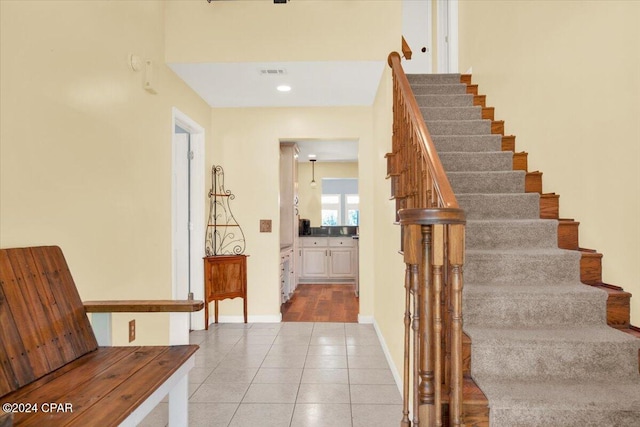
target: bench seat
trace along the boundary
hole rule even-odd
[[[102,347],[81,357],[32,383],[0,398],[0,403],[38,403],[38,411],[30,413],[14,413],[14,424],[26,426],[52,426],[56,425],[75,426],[117,426],[124,422],[132,413],[136,407],[147,400],[157,388],[168,382],[180,367],[190,368],[185,363],[193,356],[198,346],[138,346],[136,347]],[[159,403],[166,393],[156,397]],[[43,408],[44,403],[58,405],[48,405]],[[153,401],[152,408],[158,403]],[[50,412],[55,409],[62,412]]]
[[[0,425],[51,427],[60,426],[136,426],[165,396],[169,395],[169,424],[182,427],[188,424],[188,373],[195,364],[196,345],[107,347],[99,346],[61,250],[54,246],[26,248],[0,249],[0,403],[2,407]],[[204,302],[131,302],[117,304],[116,311],[195,311],[202,308]],[[88,306],[100,313],[116,304],[110,301],[106,303],[94,302]]]

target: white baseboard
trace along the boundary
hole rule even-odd
[[[359,314],[358,317],[358,323],[363,324],[374,324],[375,320],[373,316],[364,316]]]
[[[381,345],[385,356],[395,381],[397,387],[401,395],[403,391],[402,388],[402,378],[394,363],[387,345],[375,319],[373,319],[373,325]]]

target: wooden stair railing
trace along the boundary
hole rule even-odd
[[[420,426],[441,426],[446,418],[451,426],[462,426],[463,357],[462,352],[462,298],[465,233],[465,213],[459,207],[436,151],[402,66],[400,54],[392,52],[387,59],[393,74],[393,111],[394,118],[392,152],[387,154],[387,177],[391,179],[392,197],[395,201],[402,232],[401,248],[406,266],[404,285],[405,289],[403,393],[403,415],[400,423],[401,427]],[[443,414],[443,399],[448,405],[448,414]]]

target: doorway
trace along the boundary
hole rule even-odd
[[[345,322],[357,322],[359,310],[359,199],[357,182],[359,177],[358,160],[358,140],[316,139],[281,140],[280,189],[281,214],[280,218],[281,236],[280,240],[281,302],[282,321]],[[292,148],[295,156],[286,155]],[[293,230],[293,236],[283,232]],[[290,166],[291,159],[295,165]],[[292,191],[291,197],[286,196]]]
[[[174,108],[172,123],[172,263],[172,299],[189,299],[189,297],[202,300],[204,296],[204,281],[202,263],[205,249],[204,240],[205,233],[204,214],[205,175],[204,154],[204,129],[186,115]],[[204,329],[205,321],[201,312],[192,314],[188,320],[185,316],[170,315],[170,341],[183,329]]]

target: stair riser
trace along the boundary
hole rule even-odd
[[[625,329],[630,327],[630,301],[631,295],[627,292],[617,292],[615,293],[609,293],[607,301],[607,323],[608,325],[617,329]]]
[[[440,121],[427,121],[427,127],[431,136],[440,135],[484,135],[491,134],[491,122],[487,120],[465,120],[461,121],[453,120],[444,120]]]
[[[564,296],[542,301],[541,300],[503,294],[502,298],[481,299],[477,296],[474,298],[467,296],[463,299],[463,311],[466,325],[479,325],[485,327],[531,327],[543,325],[550,326],[571,326],[576,324],[587,325],[603,325],[606,321],[606,314],[602,303],[603,298],[596,296],[584,296],[579,299],[572,295]]]
[[[492,349],[484,348],[474,342],[472,349],[472,362],[474,377],[481,378],[486,376],[496,379],[526,380],[535,378],[539,381],[543,380],[579,378],[583,380],[611,380],[617,378],[621,380],[626,380],[637,374],[637,347],[629,343],[619,343],[607,342],[599,343],[567,342],[559,346],[542,341],[537,342],[533,341],[524,344],[513,343],[507,346],[494,343],[487,343]]]
[[[498,193],[496,194],[515,193],[520,193],[524,192],[524,173],[521,171],[512,171],[510,172],[481,172],[471,173],[451,172],[447,173],[450,183],[455,194],[476,194],[480,193],[485,194]]]
[[[424,119],[428,121],[441,120],[482,120],[481,111],[480,107],[449,107],[445,108],[420,108]]]
[[[507,135],[509,136],[502,136],[501,141],[501,146],[503,151],[510,151],[515,152],[515,136],[511,135]]]
[[[594,252],[580,252],[581,256],[580,262],[581,274],[581,282],[587,284],[597,284],[602,283],[602,254]]]
[[[480,285],[486,284],[515,286],[522,285],[560,285],[564,283],[579,283],[579,262],[575,255],[568,251],[562,254],[552,253],[544,254],[494,253],[467,251],[465,270],[465,283]]]
[[[512,170],[511,166],[512,162],[512,157],[511,153],[503,152],[471,153],[452,153],[444,152],[439,154],[440,159],[445,171],[449,172],[464,171],[507,171]]]
[[[535,193],[529,194],[513,194],[506,197],[503,195],[480,195],[462,194],[456,196],[460,207],[466,211],[467,220],[487,219],[485,220],[500,219],[537,219],[540,217],[539,208],[539,199]]]
[[[540,219],[559,219],[559,195],[554,194],[550,193],[551,194],[540,194]]]
[[[466,85],[460,84],[449,84],[445,85],[435,84],[417,84],[412,86],[412,90],[415,95],[445,95],[466,94],[467,90]]]
[[[579,248],[579,238],[578,230],[579,222],[574,221],[570,220],[560,220],[558,223],[558,247],[563,249],[576,250]]]
[[[501,145],[499,136],[493,135],[471,136],[442,136],[432,135],[432,139],[438,152],[492,152],[501,151]]]

